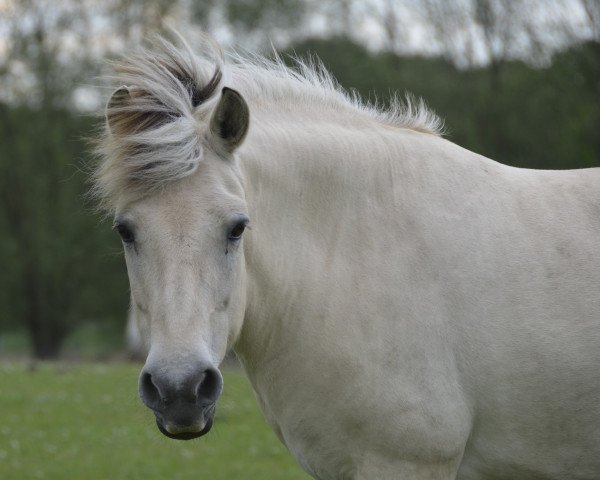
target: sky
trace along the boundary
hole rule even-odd
[[[363,0],[354,2],[352,21],[352,37],[375,52],[386,47],[386,36],[383,26],[386,16],[386,6],[392,5],[399,20],[401,40],[395,47],[399,54],[441,55],[448,43],[455,43],[455,61],[461,66],[486,64],[490,54],[483,40],[483,32],[473,23],[455,29],[451,40],[437,41],[435,33],[420,10],[422,3],[416,0]],[[65,65],[85,54],[97,59],[99,65],[105,55],[113,56],[127,50],[130,45],[114,24],[115,18],[106,14],[107,10],[118,5],[118,0],[105,0],[101,3],[95,0],[31,0],[31,4],[43,12],[43,22],[52,27],[57,45],[56,54]],[[535,31],[544,48],[535,59],[540,65],[547,61],[551,52],[569,42],[590,38],[593,33],[583,5],[585,1],[592,1],[599,5],[598,0],[517,0],[527,4],[528,22],[527,27]],[[282,28],[266,28],[240,39],[225,22],[219,22],[218,12],[210,32],[227,48],[243,42],[243,48],[253,50],[270,46],[283,47],[299,32],[290,33]],[[34,9],[23,8],[23,0],[0,0],[0,73],[11,51],[9,21],[24,31],[32,29]],[[337,19],[327,11],[327,1],[320,1],[323,7],[310,17],[301,30],[302,35],[326,37]],[[172,12],[168,21],[191,38],[198,33],[198,28],[190,23],[189,3],[193,0],[180,0],[181,8]],[[93,78],[87,83],[79,84],[74,94],[76,104],[83,109],[93,108],[95,103],[92,93]],[[27,67],[18,61],[11,61],[9,70],[17,86],[25,88],[27,84]],[[526,35],[522,35],[522,43],[518,33],[513,39],[511,56],[517,57],[526,50]],[[68,27],[58,26],[57,21],[66,9],[75,12],[76,19]],[[141,28],[124,32],[134,44],[142,37]],[[516,26],[523,18],[509,18],[508,23]],[[469,45],[469,57],[460,53],[464,45]],[[469,5],[471,0],[453,0],[460,5]],[[7,97],[0,92],[0,99]]]

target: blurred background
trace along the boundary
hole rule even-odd
[[[272,54],[273,48],[285,55],[317,54],[344,87],[358,91],[362,97],[385,104],[394,92],[409,92],[422,97],[446,122],[449,140],[501,162],[519,167],[561,169],[600,166],[600,0],[103,0],[0,0],[0,366],[0,462],[0,478],[24,478],[22,468],[30,468],[28,478],[53,478],[48,466],[64,448],[42,449],[17,441],[11,423],[22,425],[26,416],[45,445],[53,434],[56,445],[64,445],[55,432],[75,440],[81,429],[63,430],[60,406],[78,392],[101,409],[103,396],[122,381],[127,405],[135,412],[135,368],[115,362],[127,358],[124,333],[129,299],[126,273],[119,240],[86,199],[87,175],[93,163],[89,142],[102,119],[98,115],[111,89],[101,81],[107,60],[136,48],[147,36],[173,25],[193,43],[201,32],[211,33],[225,47]],[[246,461],[273,457],[276,464],[264,466],[269,478],[305,478],[271,436],[263,448],[247,453],[255,437],[249,436]],[[121,478],[115,469],[98,473],[97,459],[116,454],[101,451],[77,471],[91,478]],[[249,390],[235,371],[229,385],[239,385],[246,408],[231,400],[230,415],[255,407]],[[179,447],[171,452],[191,473],[200,468],[189,459],[197,454]],[[60,358],[85,361],[86,367],[51,367],[36,361]],[[246,474],[214,473],[200,478],[265,478],[231,462]],[[107,448],[136,437],[131,431],[110,431]],[[81,383],[92,377],[105,383],[81,394]],[[123,478],[135,478],[145,465],[142,457]],[[39,427],[39,415],[55,418],[59,423]],[[76,446],[63,461],[86,458]],[[158,436],[142,413],[136,413],[146,419],[144,433]],[[43,399],[37,407],[21,407],[35,397]],[[46,386],[45,397],[31,385]],[[81,450],[88,435],[75,441]],[[98,371],[98,361],[112,362]],[[235,445],[223,434],[223,445]]]
[[[109,225],[93,214],[93,205],[85,201],[86,174],[93,162],[88,142],[101,119],[93,115],[100,111],[110,91],[100,81],[106,60],[136,48],[148,35],[174,25],[192,41],[201,31],[210,33],[226,46],[269,54],[273,48],[285,54],[317,54],[345,88],[357,90],[364,98],[385,103],[393,92],[410,92],[422,97],[446,122],[449,140],[506,164],[534,168],[566,169],[600,165],[600,0],[137,0],[0,0],[0,250],[2,269],[0,280],[0,354],[29,353],[36,358],[54,358],[60,355],[104,357],[121,350],[128,300],[128,289],[120,244]]]

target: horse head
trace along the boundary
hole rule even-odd
[[[189,48],[179,50],[165,43],[160,54],[140,57],[118,68],[118,79],[126,84],[112,94],[106,109],[106,132],[102,148],[105,161],[98,174],[98,184],[114,212],[114,227],[122,240],[131,290],[132,314],[149,352],[139,379],[139,393],[144,404],[154,412],[159,430],[170,438],[191,439],[207,433],[212,425],[216,403],[224,385],[218,366],[239,334],[245,310],[245,267],[243,247],[243,234],[249,222],[243,182],[236,153],[248,130],[249,114],[247,104],[239,93],[222,85],[222,75],[219,65],[209,79]]]

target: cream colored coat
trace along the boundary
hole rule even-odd
[[[318,479],[443,479],[600,478],[600,174],[599,169],[563,172],[521,170],[504,166],[431,135],[369,125],[352,128],[326,120],[295,120],[284,126],[296,133],[285,143],[270,133],[277,128],[255,114],[254,129],[240,152],[253,228],[246,240],[248,308],[237,348],[271,425],[301,464]]]
[[[166,124],[140,140],[156,144],[188,130],[202,153],[192,171],[142,196],[129,196],[119,181],[125,167],[117,146],[127,127],[127,117],[107,136],[108,159],[98,181],[107,193],[112,188],[111,209],[135,231],[136,240],[125,247],[132,294],[132,310],[150,350],[145,369],[181,382],[195,363],[217,366],[232,345],[239,355],[270,425],[305,470],[318,479],[437,479],[600,479],[600,170],[536,171],[507,167],[473,153],[435,135],[418,131],[418,123],[393,124],[342,100],[323,102],[323,91],[290,76],[287,91],[278,76],[271,91],[249,74],[264,67],[235,68],[227,82],[249,102],[250,128],[228,144],[220,135],[223,118],[214,113],[219,96],[196,110],[184,102],[176,122],[188,122],[186,129]],[[240,213],[249,217],[251,229],[235,244],[224,239],[223,221]],[[141,72],[124,74],[121,81],[152,90],[153,62],[148,62]],[[119,89],[121,97],[109,104],[109,119],[135,110],[119,103],[141,98]],[[156,96],[168,93],[156,72]],[[187,92],[176,87],[172,98]],[[132,152],[148,156],[149,149]]]

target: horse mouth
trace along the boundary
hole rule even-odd
[[[167,415],[155,411],[156,423],[159,430],[162,434],[169,438],[179,440],[189,440],[200,437],[208,433],[211,429],[214,421],[215,405],[213,404],[206,408],[200,411],[198,416],[189,417],[185,420],[181,419],[173,421],[174,419]]]
[[[156,420],[157,426],[160,432],[167,437],[172,439],[179,440],[189,440],[193,439],[198,438],[208,433],[212,427],[213,421],[213,417],[208,418],[204,427],[198,430],[193,429],[193,427],[188,429],[182,429],[186,431],[179,431],[175,433],[169,432],[161,423],[158,418]]]

